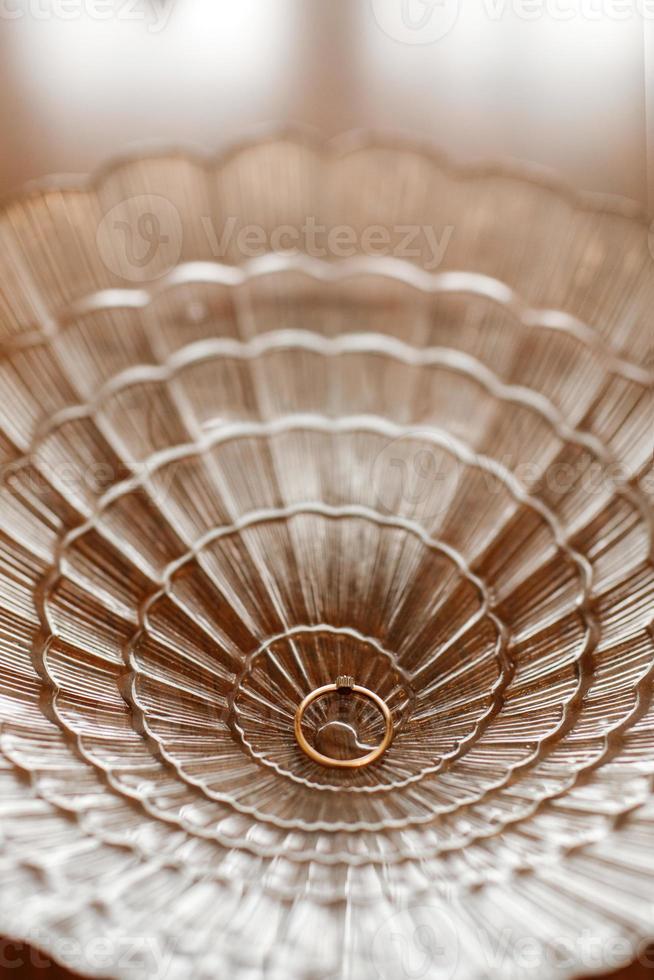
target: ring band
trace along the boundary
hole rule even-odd
[[[374,692],[365,687],[355,684],[353,678],[348,676],[340,676],[335,682],[319,687],[308,694],[298,706],[295,716],[294,729],[297,742],[307,756],[320,765],[337,768],[359,768],[369,765],[380,757],[390,745],[393,737],[393,723],[391,713],[385,701]],[[336,759],[322,754],[309,744],[302,730],[302,721],[307,708],[316,700],[324,695],[333,692],[345,692],[358,694],[369,699],[378,707],[384,718],[385,724],[385,734],[381,743],[364,756],[350,759]]]

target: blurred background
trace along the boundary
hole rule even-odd
[[[53,172],[84,172],[125,148],[146,142],[191,144],[214,152],[244,134],[279,121],[305,124],[327,135],[358,127],[409,132],[427,137],[457,159],[518,158],[561,173],[575,186],[625,196],[646,207],[654,195],[654,173],[648,171],[648,141],[654,143],[653,109],[646,90],[654,91],[654,0],[454,0],[332,0],[325,4],[301,0],[115,0],[0,0],[0,127],[3,151],[0,161],[0,195],[5,195],[29,179]]]
[[[306,126],[328,136],[355,128],[402,132],[428,139],[457,160],[515,159],[561,174],[572,186],[629,198],[654,213],[654,1],[632,0],[479,0],[464,5],[463,0],[264,0],[0,0],[0,196],[6,197],[27,181],[52,173],[85,173],[115,154],[149,143],[190,145],[214,153],[243,136],[280,123]],[[2,943],[1,977],[68,976],[24,946]],[[615,976],[650,977],[653,972],[640,964]]]

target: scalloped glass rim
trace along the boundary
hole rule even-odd
[[[640,361],[652,357],[650,346],[642,350],[646,312],[654,299],[654,268],[646,218],[636,206],[625,200],[575,191],[551,176],[523,165],[453,163],[427,143],[356,132],[326,142],[303,130],[289,130],[244,140],[213,157],[186,150],[139,152],[118,158],[86,178],[58,178],[36,183],[4,204],[0,212],[0,333],[19,334],[57,317],[63,306],[91,292],[126,284],[126,279],[109,267],[98,246],[99,227],[113,209],[131,199],[162,196],[180,216],[180,248],[171,253],[161,248],[159,259],[142,270],[142,281],[158,277],[179,262],[212,261],[240,265],[244,258],[233,236],[219,256],[208,226],[219,236],[228,219],[261,227],[268,236],[273,228],[296,226],[309,217],[330,228],[346,223],[355,227],[429,224],[438,232],[449,226],[453,232],[437,271],[471,269],[505,281],[533,305],[562,309],[603,332],[621,337],[620,346],[628,352],[633,334],[641,338],[633,352]],[[616,320],[627,299],[634,308],[628,330]],[[415,257],[415,265],[425,262],[424,248]],[[128,273],[134,282],[140,273],[133,267]]]
[[[448,171],[461,180],[491,177],[531,184],[567,199],[579,209],[603,212],[647,225],[649,221],[646,212],[638,202],[623,196],[576,188],[553,170],[526,161],[492,158],[463,162],[447,154],[436,143],[409,133],[357,129],[344,132],[330,138],[323,138],[318,131],[306,126],[273,126],[263,127],[217,151],[188,144],[145,142],[115,154],[88,173],[55,173],[32,179],[0,200],[0,212],[17,201],[54,190],[75,192],[97,187],[114,172],[140,161],[181,158],[212,171],[220,168],[242,154],[262,146],[286,143],[305,147],[326,158],[337,158],[372,149],[412,154],[428,158],[440,169]]]

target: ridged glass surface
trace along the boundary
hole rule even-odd
[[[654,931],[653,503],[654,499],[654,266],[643,221],[501,170],[457,171],[422,150],[376,145],[323,149],[296,138],[246,146],[213,164],[180,156],[126,161],[84,186],[34,189],[0,213],[0,832],[0,932],[31,937],[75,968],[104,975],[194,977],[402,980],[406,978],[567,977],[613,967],[618,940],[626,961]],[[351,256],[215,254],[203,229],[233,217],[266,230],[301,224],[309,214],[330,226],[438,225],[453,228],[439,268],[426,270],[428,256]],[[386,700],[394,722],[394,742],[379,761],[358,771],[320,767],[301,751],[293,735],[294,713],[305,694],[348,674]],[[366,699],[332,696],[310,707],[306,724],[321,751],[343,758],[382,741],[384,721]],[[150,257],[130,258],[119,221],[138,222],[146,198],[149,215],[178,217]],[[100,936],[108,942],[101,963],[90,943]]]

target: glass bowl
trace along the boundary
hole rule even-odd
[[[116,162],[88,181],[48,181],[7,202],[0,216],[0,801],[3,875],[0,932],[33,942],[71,968],[100,976],[281,978],[560,978],[612,969],[643,953],[653,933],[654,831],[653,334],[654,267],[645,220],[624,203],[578,196],[544,177],[490,166],[455,167],[424,146],[350,137],[325,146],[295,133],[240,145],[216,161],[173,151]],[[318,765],[297,744],[293,721],[302,698],[343,674],[378,694],[391,712],[393,743],[373,764],[354,769]],[[363,698],[340,691],[307,708],[305,731],[313,746],[334,759],[352,759],[384,737],[384,718]]]

